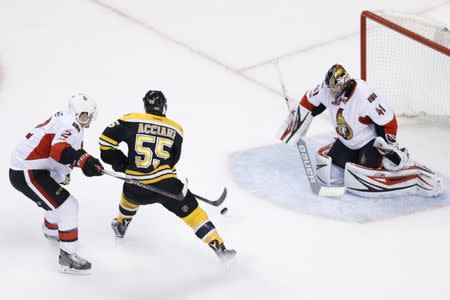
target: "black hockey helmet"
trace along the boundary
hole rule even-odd
[[[343,88],[345,84],[349,79],[349,75],[342,65],[338,64],[334,64],[328,71],[325,77],[324,81],[326,86],[330,89],[333,96],[337,97]]]
[[[143,99],[145,111],[147,113],[162,115],[165,115],[165,113],[167,109],[167,101],[164,95],[161,91],[153,90],[149,90],[145,95]]]

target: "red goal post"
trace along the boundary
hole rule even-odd
[[[389,102],[396,113],[405,116],[427,116],[450,117],[450,33],[444,24],[415,15],[395,12],[379,12],[363,11],[361,15],[361,78],[365,80]]]

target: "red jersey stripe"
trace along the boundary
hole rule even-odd
[[[55,135],[56,134],[45,134],[42,138],[39,143],[28,156],[25,160],[29,160],[44,159],[50,157],[51,147],[52,142]]]
[[[311,103],[309,101],[306,94],[305,94],[301,100],[300,101],[300,105],[301,105],[310,111],[312,111],[313,110],[315,106]]]

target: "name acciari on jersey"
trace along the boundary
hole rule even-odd
[[[63,112],[58,112],[44,122],[38,125],[29,132],[14,150],[11,156],[10,167],[14,170],[49,170],[52,178],[57,182],[63,182],[66,175],[70,174],[73,168],[71,165],[65,165],[58,162],[61,156],[62,151],[69,145],[76,150],[81,149],[84,135],[83,129],[76,119],[75,115],[68,111]]]
[[[377,125],[384,128],[385,133],[395,136],[397,128],[394,113],[386,103],[369,87],[365,81],[352,79],[346,85],[344,89],[337,98],[333,97],[328,87],[323,83],[308,91],[301,101],[301,105],[307,109],[312,110],[322,104],[328,109],[333,125],[340,140],[344,145],[353,150],[359,149],[375,138],[377,134],[375,127]]]
[[[128,145],[127,166],[125,172],[129,178],[137,179],[144,183],[149,184],[154,183],[167,178],[176,178],[176,171],[175,166],[179,159],[181,154],[181,147],[183,139],[183,130],[179,124],[165,117],[151,114],[136,113],[132,113],[123,116],[105,129],[99,140],[102,158],[105,162],[113,164],[117,157],[121,158],[116,151],[120,151],[119,146],[120,142],[124,142]]]

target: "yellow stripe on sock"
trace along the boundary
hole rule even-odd
[[[194,230],[198,229],[199,225],[208,221],[209,221],[209,219],[205,211],[199,206],[192,212],[192,213],[181,219]],[[214,229],[202,239],[207,244],[213,240],[218,240],[219,244],[223,244],[223,240],[218,233],[217,230]]]
[[[192,211],[189,215],[183,218],[181,219],[194,230],[202,223],[208,220],[208,217],[206,213],[199,205],[197,208]]]
[[[130,202],[125,198],[123,194],[122,194],[120,202],[120,206],[121,205],[125,208],[131,210],[137,210],[139,207],[139,205],[134,204]]]

